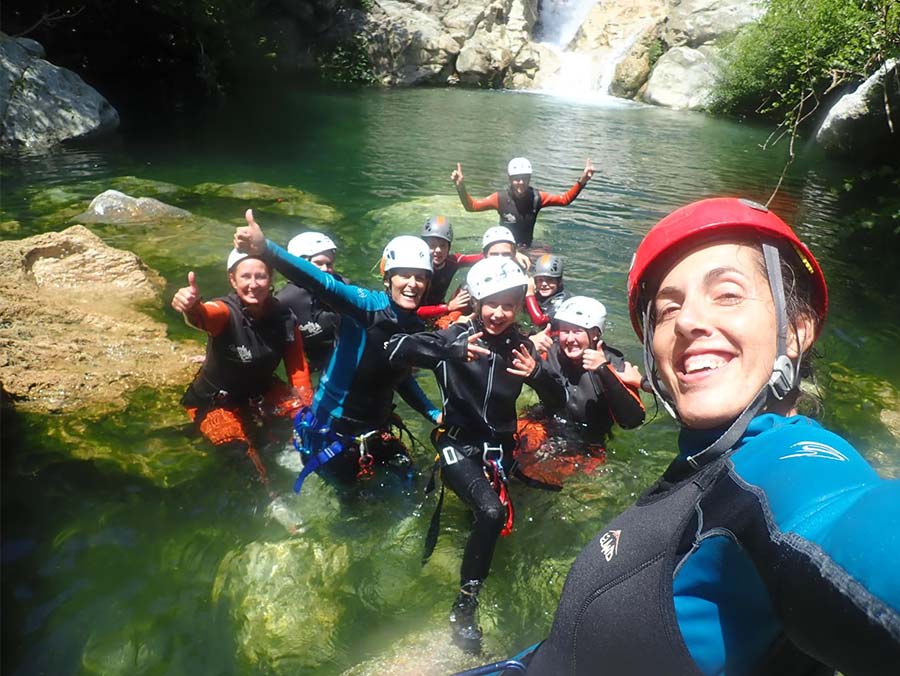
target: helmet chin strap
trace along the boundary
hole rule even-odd
[[[788,327],[785,296],[778,248],[763,242],[762,247],[767,275],[774,303],[776,318],[776,355],[770,377],[750,402],[731,424],[712,444],[685,459],[693,468],[699,468],[703,463],[711,461],[731,449],[743,435],[752,420],[772,399],[781,401],[799,384],[799,356],[796,365],[789,357],[786,350]],[[669,393],[660,379],[656,369],[652,346],[654,328],[650,319],[650,304],[647,303],[643,313],[644,339],[643,352],[645,369],[653,391],[662,402],[668,413],[678,422],[683,425]]]

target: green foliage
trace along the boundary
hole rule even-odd
[[[327,81],[343,84],[377,84],[377,80],[373,73],[373,68],[368,52],[366,38],[356,33],[353,37],[338,44],[330,53],[319,58],[319,67],[322,75]]]
[[[767,0],[768,11],[758,23],[750,25],[738,35],[731,48],[715,95],[713,111],[740,115],[754,113],[774,116],[787,126],[792,126],[810,114],[824,97],[841,85],[865,79],[887,58],[900,54],[900,4],[895,0]]]
[[[655,66],[656,63],[665,51],[665,44],[659,37],[650,44],[648,51],[649,69],[652,70]]]

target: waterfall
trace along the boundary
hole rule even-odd
[[[540,26],[538,40],[550,46],[554,46],[564,50],[588,15],[598,0],[542,0],[539,21]]]
[[[599,0],[542,0],[537,38],[546,48],[555,53],[559,61],[559,69],[541,80],[539,86],[541,90],[555,95],[579,98],[608,98],[608,92],[615,75],[616,66],[635,43],[649,23],[642,21],[623,39],[611,40],[610,50],[600,51],[570,49],[570,44],[581,26]]]

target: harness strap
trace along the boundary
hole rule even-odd
[[[294,492],[299,494],[306,478],[336,456],[345,450],[344,446],[338,441],[334,441],[328,447],[305,460],[304,465],[294,484]]]

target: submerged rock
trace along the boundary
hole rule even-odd
[[[253,182],[242,182],[230,184],[208,183],[196,184],[191,190],[194,194],[244,201],[247,207],[260,207],[265,205],[266,210],[292,216],[298,216],[311,223],[323,225],[337,222],[340,218],[340,213],[333,207],[321,201],[319,197],[305,191],[291,187],[274,186]]]
[[[136,309],[139,304],[158,302],[164,282],[159,275],[144,265],[135,254],[110,247],[81,225],[63,231],[47,233],[21,240],[0,243],[0,381],[18,406],[32,410],[67,411],[102,403],[123,405],[125,393],[141,385],[157,387],[187,382],[193,369],[186,348],[166,338],[166,327]]]
[[[343,672],[341,676],[444,676],[478,666],[500,658],[492,658],[486,655],[474,656],[459,649],[450,640],[449,630],[445,625],[424,630],[393,643],[386,652]]]
[[[106,190],[92,200],[86,211],[75,218],[80,221],[86,223],[105,223],[118,224],[143,223],[167,219],[179,219],[191,217],[190,212],[164,203],[153,198],[145,197],[136,198],[115,190]]]
[[[337,650],[333,640],[341,618],[341,604],[332,596],[341,593],[335,582],[345,575],[350,564],[348,546],[319,543],[301,539],[291,539],[276,543],[252,543],[226,557],[220,565],[212,593],[212,601],[228,612],[235,627],[235,638],[240,659],[266,673],[293,674],[320,666],[333,658]]]
[[[465,212],[457,196],[453,194],[427,196],[396,203],[386,207],[368,212],[366,216],[378,226],[373,233],[382,244],[392,236],[411,233],[418,234],[426,220],[433,215],[443,214],[451,221],[454,231],[453,252],[470,253],[481,251],[481,237],[486,229],[497,224],[497,215],[495,211],[477,212]],[[536,231],[540,231],[541,227],[539,218]]]
[[[31,150],[44,150],[63,141],[96,137],[113,132],[119,125],[119,114],[108,101],[73,72],[56,66],[37,56],[40,52],[33,41],[23,42],[0,33],[0,150],[23,148]]]

